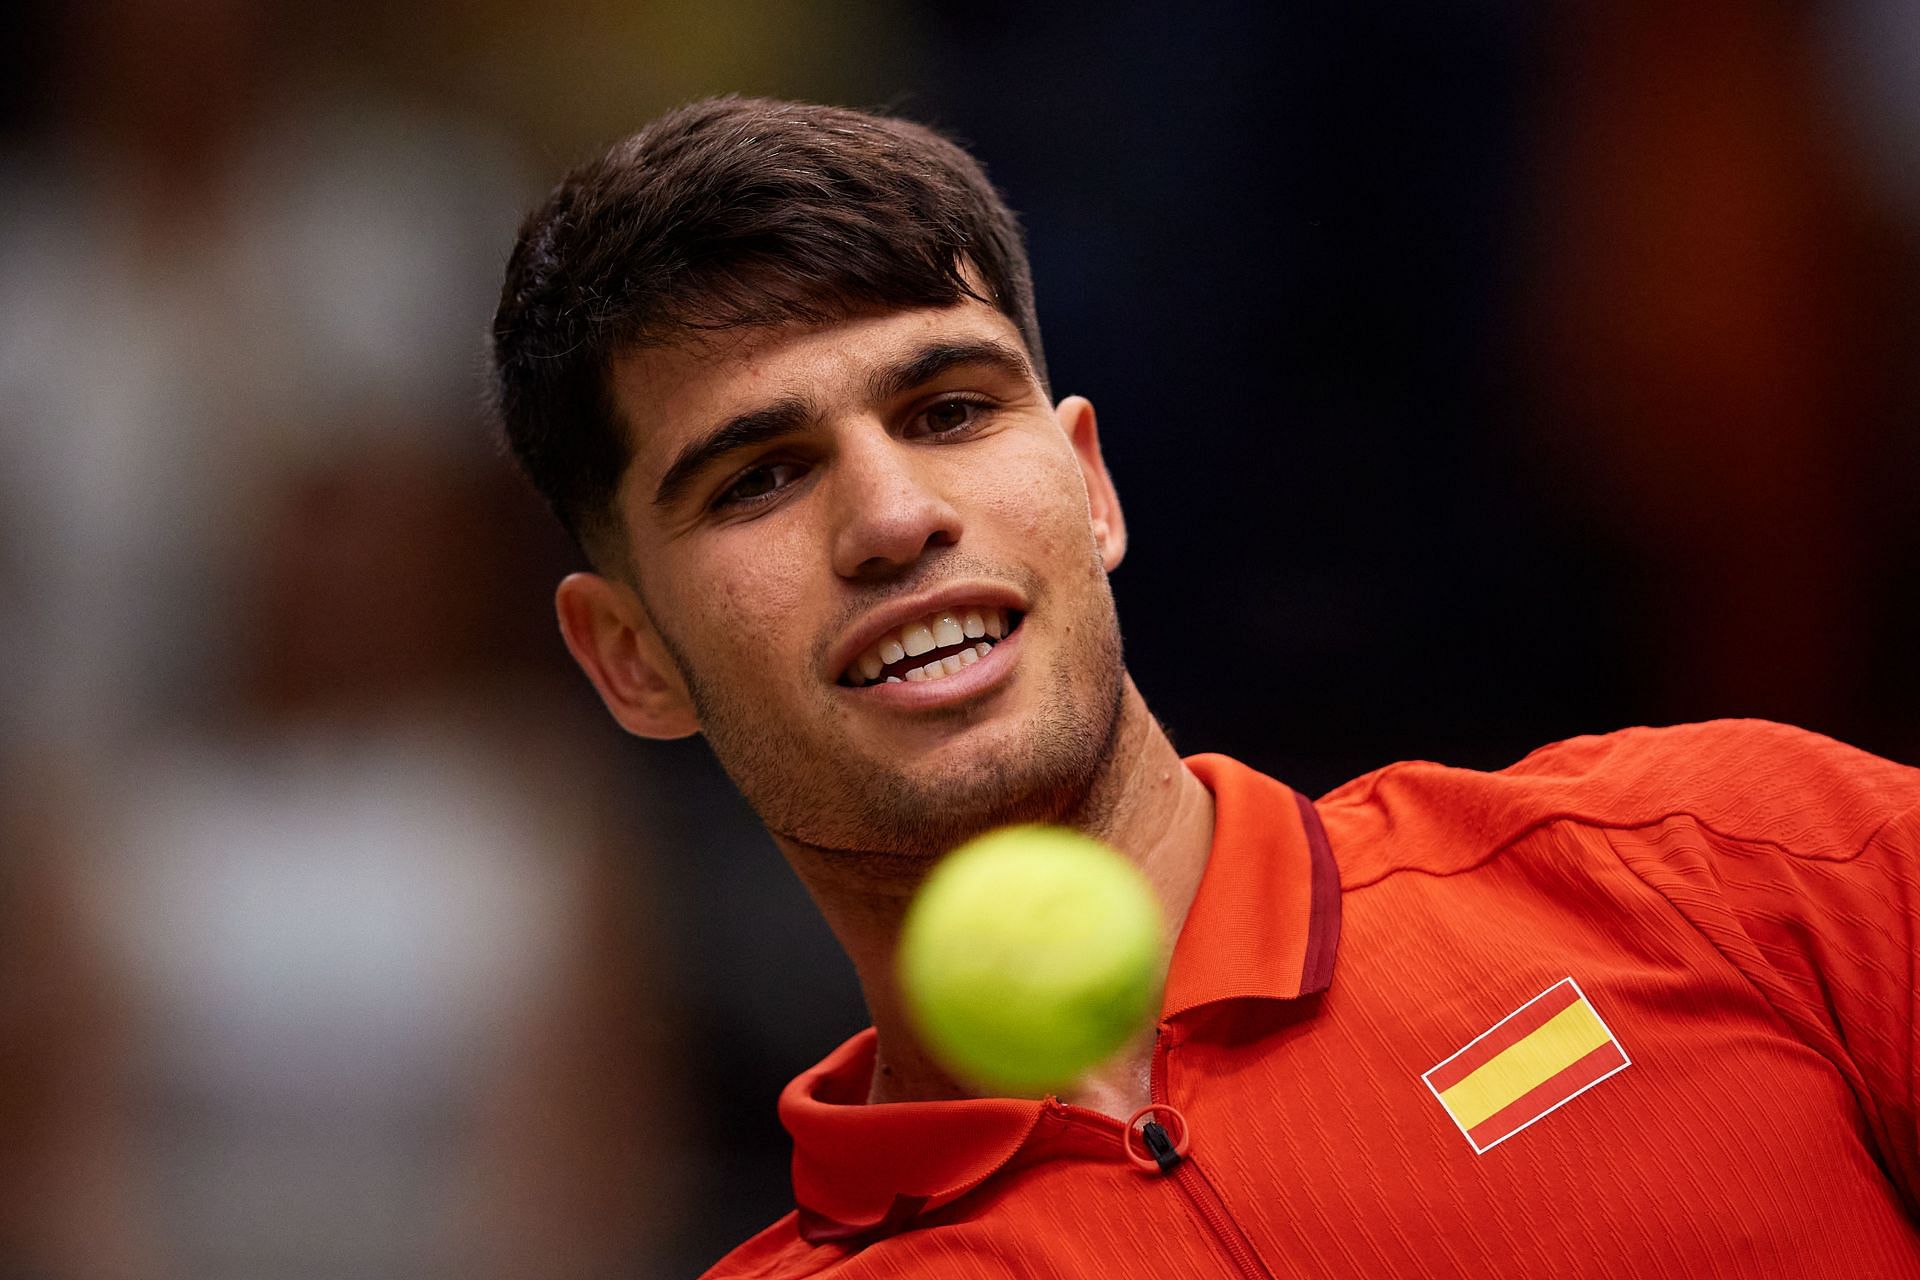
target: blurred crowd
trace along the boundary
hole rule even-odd
[[[695,746],[636,748],[607,725],[554,639],[547,597],[575,557],[500,456],[486,409],[486,324],[517,218],[567,163],[687,96],[735,89],[898,107],[971,140],[1028,218],[1056,390],[1094,395],[1139,549],[1118,582],[1135,675],[1188,750],[1228,750],[1312,790],[1408,754],[1495,766],[1552,737],[1652,720],[1768,714],[1920,761],[1920,502],[1920,12],[1904,0],[1348,6],[1199,5],[1176,23],[1143,7],[835,3],[586,3],[558,12],[492,0],[403,0],[362,14],[240,0],[46,0],[25,10],[0,137],[0,1275],[134,1279],[686,1276],[785,1207],[774,1089],[862,1022],[850,977],[771,848]]]
[[[112,0],[48,14],[45,118],[5,160],[0,215],[0,487],[7,599],[0,697],[7,858],[0,866],[0,1110],[0,1274],[123,1277],[598,1275],[633,1269],[673,1201],[674,1183],[642,1169],[643,1100],[666,1096],[669,1076],[644,920],[649,844],[601,735],[578,732],[582,700],[556,685],[543,594],[567,561],[492,445],[484,404],[485,331],[500,264],[530,186],[520,139],[391,89],[330,76],[289,16],[243,0]]]

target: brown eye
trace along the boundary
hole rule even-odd
[[[718,508],[753,506],[757,501],[769,498],[794,481],[802,470],[798,464],[782,461],[755,466],[740,474],[719,496],[714,505]]]
[[[935,402],[920,412],[907,434],[913,437],[941,437],[962,436],[980,427],[987,413],[987,406],[969,399],[952,398]]]
[[[745,475],[729,490],[728,497],[735,501],[757,497],[771,491],[775,486],[774,472],[768,468],[760,468]]]
[[[927,423],[930,430],[939,435],[959,429],[967,424],[973,412],[974,406],[958,401],[946,401],[932,406],[927,412]]]

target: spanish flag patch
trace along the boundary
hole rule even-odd
[[[1424,1074],[1422,1078],[1477,1153],[1483,1153],[1631,1064],[1621,1045],[1570,976],[1553,985]]]

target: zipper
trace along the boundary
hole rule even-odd
[[[1210,1182],[1192,1158],[1181,1154],[1165,1128],[1152,1118],[1142,1126],[1142,1136],[1162,1173],[1177,1185],[1215,1235],[1218,1244],[1245,1280],[1272,1280],[1271,1274],[1260,1262]],[[1168,1029],[1164,1023],[1159,1027],[1150,1072],[1150,1102],[1163,1105],[1167,1104],[1165,1070]]]
[[[1194,1162],[1174,1151],[1171,1139],[1156,1121],[1148,1121],[1143,1127],[1143,1136],[1165,1174],[1178,1186],[1212,1231],[1218,1244],[1245,1280],[1271,1280],[1271,1275],[1259,1262],[1220,1200],[1217,1193]]]

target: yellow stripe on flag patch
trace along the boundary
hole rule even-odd
[[[1577,1000],[1535,1031],[1501,1053],[1439,1096],[1461,1127],[1470,1129],[1607,1042],[1611,1037],[1585,1000]]]
[[[1531,1000],[1422,1076],[1424,1081],[1477,1151],[1485,1151],[1631,1063],[1615,1037],[1571,978],[1566,978]]]

